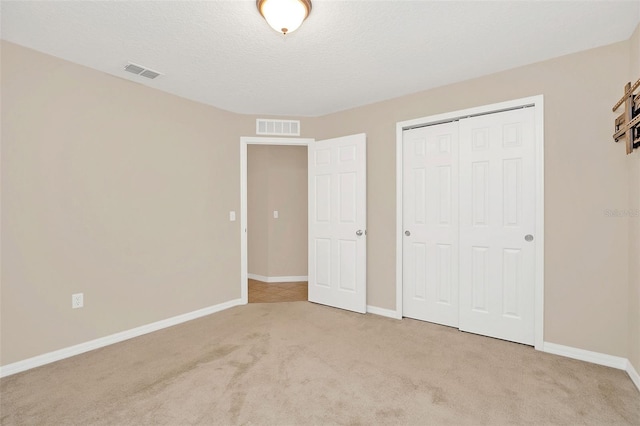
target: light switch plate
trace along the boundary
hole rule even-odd
[[[83,301],[83,293],[75,293],[77,294],[72,294],[72,307],[73,309],[82,308],[84,304]]]
[[[231,221],[235,221],[236,219],[236,212],[234,211],[230,211],[229,216],[229,220]]]
[[[273,213],[273,216],[276,220],[279,216],[279,213],[276,209]]]

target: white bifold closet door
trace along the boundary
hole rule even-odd
[[[461,330],[526,344],[534,345],[535,235],[535,204],[536,198],[535,167],[534,108],[526,108],[460,120],[460,325]]]
[[[404,173],[403,194],[403,219],[405,236],[403,242],[403,316],[451,326],[458,325],[458,130],[458,122],[453,122],[404,131],[403,140]]]
[[[403,315],[414,318],[461,328],[461,330],[526,344],[534,344],[535,223],[535,148],[534,107],[467,118],[452,122],[404,131],[403,139],[404,158],[403,183]]]

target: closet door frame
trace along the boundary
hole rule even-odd
[[[534,124],[535,128],[535,157],[536,202],[535,223],[536,227],[535,280],[535,297],[534,304],[535,326],[535,342],[534,346],[536,350],[543,350],[544,334],[544,102],[543,95],[514,100],[424,117],[406,121],[397,122],[396,127],[396,318],[403,318],[403,170],[403,132],[409,129],[454,121],[464,118],[502,112],[522,108],[533,107],[535,112]]]

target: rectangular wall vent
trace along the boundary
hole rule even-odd
[[[285,120],[263,119],[256,119],[256,134],[259,135],[293,136],[300,136],[300,120]]]
[[[139,65],[130,63],[124,67],[125,71],[138,75],[151,79],[154,79],[162,74],[160,73]]]

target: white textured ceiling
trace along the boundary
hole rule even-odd
[[[258,13],[254,1],[106,1],[32,2],[3,0],[1,4],[1,35],[3,39],[77,63],[187,98],[239,113],[305,116],[317,116],[411,93],[627,39],[640,20],[640,1],[513,1],[501,2],[457,1],[346,1],[314,0],[312,13],[299,30],[285,37],[272,30]],[[122,71],[129,60],[165,74],[155,80],[148,80]]]

